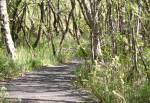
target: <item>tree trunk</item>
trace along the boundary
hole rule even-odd
[[[5,40],[8,53],[9,53],[14,61],[16,55],[16,51],[15,53],[16,50],[14,46],[14,43],[12,39],[12,37],[10,31],[9,23],[9,19],[7,11],[7,7],[6,0],[0,0],[0,18],[1,22],[2,32],[3,32],[5,36]]]
[[[91,36],[90,34],[91,42],[91,47],[92,57],[92,61],[93,61],[97,60],[100,55],[100,58],[101,56],[100,61],[103,62],[102,52],[100,43],[99,39],[100,31],[99,27],[100,28],[99,24],[100,20],[99,13],[100,9],[99,11],[99,5],[101,1],[102,0],[93,0],[93,3],[92,1],[78,0],[78,2],[80,6],[83,16],[88,26],[90,27],[91,31]]]
[[[34,44],[33,43],[33,48],[35,48],[39,45],[38,44],[40,41],[43,30],[42,29],[42,25],[44,22],[44,2],[42,1],[40,5],[41,17],[40,23],[38,31],[37,38]]]

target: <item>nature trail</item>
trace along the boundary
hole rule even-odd
[[[12,100],[16,102],[14,103],[97,103],[97,102],[93,100],[89,93],[83,90],[78,89],[74,86],[72,85],[72,81],[74,77],[73,72],[80,64],[78,63],[68,63],[70,64],[65,64],[57,66],[47,67],[43,67],[37,70],[25,74],[24,76],[6,83],[6,82],[0,84],[1,86],[5,86],[7,89],[8,94],[9,94],[7,98],[12,101]],[[17,102],[20,101],[22,102]]]

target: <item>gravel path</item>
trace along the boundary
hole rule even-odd
[[[75,63],[70,63],[72,64],[68,64],[51,67],[44,67],[41,69],[28,73],[27,72],[24,76],[12,81],[11,81],[7,83],[0,83],[1,87],[3,85],[5,85],[8,90],[8,94],[9,94],[7,98],[11,100],[15,101],[15,103],[99,103],[95,101],[94,101],[90,95],[86,92],[82,90],[80,90],[74,87],[71,82],[72,82],[72,78],[74,78],[74,74],[73,76],[72,73],[79,64]]]

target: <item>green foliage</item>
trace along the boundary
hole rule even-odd
[[[149,30],[150,26],[149,19],[150,18],[149,11],[149,5],[148,0],[98,0],[102,3],[96,4],[99,10],[97,20],[93,19],[95,12],[94,7],[89,6],[95,5],[94,2],[90,2],[85,0],[86,2],[83,6],[87,7],[88,11],[80,9],[79,2],[83,0],[76,0],[75,10],[71,13],[71,4],[69,0],[51,0],[51,3],[47,0],[8,0],[8,10],[10,21],[11,34],[14,40],[15,44],[17,48],[17,57],[15,61],[12,61],[5,52],[4,45],[4,37],[0,33],[0,79],[8,79],[8,78],[20,75],[25,72],[30,71],[39,67],[45,65],[55,64],[59,62],[61,63],[70,61],[74,58],[78,58],[86,60],[84,65],[79,68],[75,73],[77,77],[76,81],[77,85],[80,85],[87,88],[103,103],[144,103],[148,102],[150,92],[149,90],[150,88],[147,82],[147,75],[150,75],[150,41]],[[90,48],[93,34],[91,36],[92,29],[94,30],[93,26],[98,26],[99,30],[97,34],[101,44],[99,48],[102,52],[102,58],[105,63],[100,63],[97,61],[94,65],[87,60],[92,58],[91,46]],[[52,39],[56,50],[56,56],[53,56],[50,44]],[[38,43],[37,48],[34,49],[30,46],[33,45],[37,39],[39,31],[40,33],[40,39]],[[131,74],[134,74],[132,82],[128,82],[127,79]],[[75,36],[79,36],[80,46],[77,45]],[[62,38],[65,33],[64,40],[61,48],[60,46],[60,42]],[[134,64],[137,64],[137,71],[133,70]],[[41,13],[40,5],[42,5],[42,2],[44,11]],[[137,58],[133,62],[133,56],[137,56]],[[81,33],[75,33],[78,28]],[[68,31],[66,34],[67,23],[68,25]],[[60,53],[58,53],[60,48],[62,49]],[[69,15],[71,16],[69,21],[68,19]],[[97,25],[93,24],[97,21]],[[90,10],[91,7],[94,10]],[[89,15],[83,15],[84,13]],[[72,21],[74,17],[75,21]],[[87,24],[88,20],[90,22]],[[140,51],[142,55],[141,58]]]
[[[60,52],[62,53],[58,53],[57,57],[56,57],[58,62],[60,63],[64,63],[70,61],[71,61],[74,56],[74,52],[73,54],[74,50],[69,50],[69,47],[68,49],[64,49]]]
[[[76,46],[77,46],[72,37],[68,36],[65,40],[63,44],[63,46],[61,50],[61,52],[57,52],[56,58],[59,63],[70,62],[72,59],[73,58],[77,55],[75,55],[76,51]],[[56,44],[60,42],[58,40],[60,39],[55,39]],[[60,49],[56,50],[59,51],[59,50]]]
[[[76,54],[76,56],[81,58],[86,59],[89,55],[89,53],[85,50],[86,49],[80,46],[77,51]]]
[[[81,86],[86,87],[88,83],[87,82],[89,81],[90,75],[89,75],[92,70],[92,67],[90,63],[88,62],[86,62],[86,65],[83,65],[78,68],[74,73],[76,75],[76,79],[75,83],[77,86]]]
[[[42,64],[40,60],[36,59],[31,59],[29,62],[29,68],[31,68],[31,70],[38,67],[42,66]]]
[[[22,73],[29,71],[30,71],[44,65],[56,64],[57,62],[56,58],[54,58],[52,52],[50,52],[49,48],[39,48],[32,50],[34,49],[25,48],[21,47],[17,49],[17,56],[15,61],[14,62],[11,58],[7,57],[7,55],[3,52],[0,53],[0,79],[7,79],[12,78],[17,76],[22,75]]]
[[[138,103],[149,103],[150,101],[150,84],[146,84],[148,83],[144,84],[138,91],[137,89],[137,95],[138,93],[137,99],[139,100]]]
[[[0,79],[4,78],[8,79],[6,78],[10,78],[14,76],[15,75],[17,75],[19,68],[20,67],[16,64],[18,63],[16,63],[12,60],[10,58],[0,55],[0,59],[1,57],[0,62]]]
[[[147,65],[150,71],[150,48],[145,48],[144,51],[144,57]]]
[[[53,64],[57,63],[57,62],[53,55],[51,51],[52,50],[46,47],[39,47],[35,49],[30,49],[28,48],[26,49],[22,47],[20,48],[18,48],[18,56],[17,60],[20,65],[23,65],[27,68],[25,69],[29,69],[29,70],[40,66],[45,65]]]
[[[6,99],[5,97],[9,95],[8,94],[7,91],[6,93],[7,89],[6,87],[1,87],[0,90],[0,103],[9,103]]]
[[[125,64],[121,64],[120,62],[120,58],[116,56],[116,57],[112,59],[111,63],[107,64],[102,64],[92,65],[91,63],[87,63],[83,65],[75,72],[76,78],[75,84],[80,87],[80,86],[86,88],[92,92],[99,100],[102,103],[148,103],[150,98],[150,86],[147,82],[145,78],[146,77],[141,76],[140,74],[134,77],[135,78],[134,81],[130,82],[127,82],[125,78],[126,78],[129,70]]]

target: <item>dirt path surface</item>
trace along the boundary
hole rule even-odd
[[[94,100],[89,98],[91,98],[88,93],[82,90],[80,90],[76,88],[72,85],[72,78],[74,78],[74,74],[73,76],[72,73],[79,64],[75,63],[70,63],[72,64],[67,64],[58,66],[50,67],[44,67],[41,69],[28,73],[27,72],[24,76],[17,79],[9,82],[7,83],[1,83],[0,86],[5,85],[8,90],[8,94],[9,94],[7,98],[12,100],[18,100],[14,103],[97,103],[96,101],[92,101]]]

